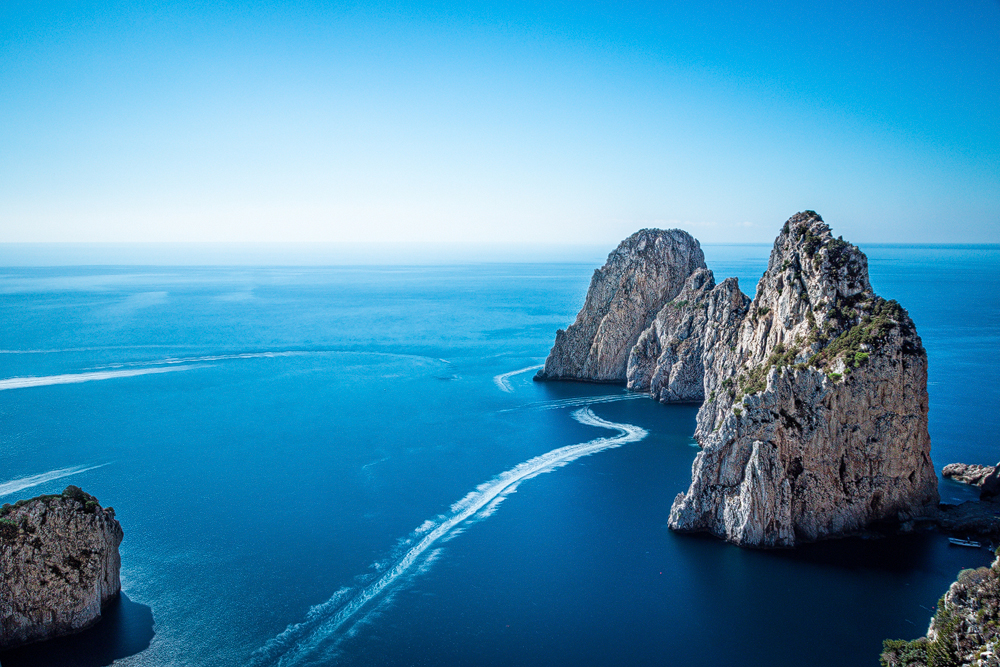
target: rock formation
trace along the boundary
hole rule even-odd
[[[977,486],[981,485],[985,478],[989,476],[994,470],[994,466],[986,466],[974,464],[953,463],[945,466],[942,470],[942,476],[964,483]]]
[[[635,391],[648,391],[651,396],[664,403],[681,402],[701,402],[705,399],[704,376],[704,358],[714,358],[713,352],[717,346],[729,346],[749,306],[751,300],[740,291],[737,280],[732,277],[716,287],[712,271],[700,268],[689,277],[680,293],[660,310],[650,327],[642,333],[629,355],[627,370],[627,387]]]
[[[620,244],[609,256],[605,265],[594,272],[584,304],[575,321],[565,330],[557,331],[555,343],[542,370],[535,376],[537,380],[571,379],[598,382],[625,383],[628,357],[637,340],[666,302],[671,301],[680,292],[689,276],[697,269],[705,267],[704,256],[698,242],[686,232],[679,230],[661,230],[645,229],[634,234]]]
[[[118,595],[120,590],[120,560],[118,548],[124,536],[112,508],[102,508],[94,497],[70,485],[61,495],[42,496],[0,508],[0,648],[9,648],[83,630],[99,621],[103,606]]]
[[[913,641],[889,640],[884,641],[881,663],[884,667],[926,667],[930,665],[947,665],[977,667],[997,667],[1000,663],[1000,552],[991,567],[963,570],[944,596],[940,600],[926,636]]]
[[[705,402],[698,413],[696,438],[703,449],[695,459],[691,489],[675,498],[668,524],[677,530],[710,532],[738,544],[753,546],[782,546],[850,533],[882,520],[908,520],[937,500],[936,478],[930,458],[930,440],[927,428],[926,355],[910,317],[897,303],[876,297],[869,283],[866,257],[855,246],[832,237],[828,227],[814,211],[793,215],[778,237],[748,313],[733,330],[715,333],[718,342],[703,349]]]
[[[1000,538],[1000,503],[970,500],[956,505],[943,503],[928,509],[923,517],[918,517],[914,525],[927,525],[932,526],[943,532],[962,538],[973,536],[988,540]]]
[[[740,545],[767,547],[783,546],[856,532],[878,521],[904,522],[927,515],[938,497],[927,426],[927,357],[911,318],[898,303],[877,297],[869,284],[867,258],[858,248],[833,235],[817,213],[808,211],[789,218],[776,241],[752,303],[732,277],[716,285],[697,242],[684,232],[643,230],[622,243],[592,279],[584,307],[568,330],[557,332],[556,343],[537,379],[571,379],[626,383],[631,390],[646,391],[662,402],[701,401],[695,436],[702,449],[694,461],[692,484],[672,505],[669,523],[676,530],[710,532]]]
[[[991,500],[1000,497],[1000,462],[995,466],[986,466],[971,464],[954,463],[946,465],[942,471],[942,475],[960,482],[980,487],[980,497],[984,500]]]

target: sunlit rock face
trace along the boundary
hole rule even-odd
[[[855,246],[831,235],[828,225],[813,211],[793,215],[781,229],[752,302],[740,289],[735,277],[716,285],[696,240],[682,231],[643,230],[625,240],[594,275],[582,310],[568,330],[557,332],[555,344],[538,378],[627,383],[629,389],[646,392],[661,402],[700,402],[695,436],[702,449],[694,461],[691,487],[672,506],[669,523],[676,530],[710,532],[742,546],[777,547],[857,532],[878,521],[908,521],[938,501],[937,481],[930,457],[926,354],[910,317],[900,305],[877,296],[870,286],[866,256]]]
[[[905,521],[938,500],[927,425],[927,357],[910,316],[896,303],[876,296],[869,283],[866,257],[858,248],[832,236],[828,226],[812,211],[788,219],[773,246],[768,267],[744,317],[717,330],[713,345],[703,345],[704,403],[698,413],[696,437],[702,449],[694,461],[691,488],[676,498],[668,522],[674,530],[707,531],[741,545],[774,547],[851,533],[882,520]]]
[[[647,329],[664,304],[675,298],[695,270],[705,268],[704,255],[697,240],[684,231],[645,229],[634,234],[620,244],[609,256],[606,264],[594,273],[582,308],[573,323],[565,330],[557,331],[555,343],[542,369],[535,377],[540,380],[566,379],[596,382],[626,383],[629,354],[642,332]]]
[[[121,592],[119,547],[124,534],[112,508],[102,508],[94,497],[71,485],[61,495],[43,496],[13,505],[5,505],[0,512],[0,648],[7,648],[78,632],[100,621],[102,607]]]

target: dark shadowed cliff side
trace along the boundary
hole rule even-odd
[[[696,269],[705,268],[704,255],[697,240],[684,231],[645,229],[634,234],[620,244],[609,256],[606,264],[594,273],[582,308],[573,323],[565,330],[557,330],[555,342],[542,370],[535,376],[536,380],[557,380],[561,379],[603,382],[625,383],[628,357],[639,336],[666,302],[674,298],[681,290],[686,280]]]
[[[0,508],[0,650],[81,631],[99,621],[103,606],[118,595],[120,590],[120,558],[118,549],[124,535],[112,508],[102,508],[94,497],[70,485],[61,495],[42,496]]]

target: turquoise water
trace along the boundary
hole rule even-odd
[[[707,537],[674,534],[665,527],[670,501],[689,484],[695,407],[661,405],[611,386],[531,382],[532,367],[542,363],[557,329],[572,321],[583,299],[594,264],[485,264],[468,266],[374,267],[72,267],[0,269],[0,502],[78,485],[114,507],[123,526],[123,599],[96,629],[62,642],[0,655],[2,665],[499,665],[662,664],[875,665],[882,638],[922,635],[935,602],[961,568],[986,564],[990,553],[956,548],[932,534],[873,541],[843,540],[779,552],[744,551]],[[932,455],[939,470],[947,462],[996,463],[1000,356],[1000,250],[993,248],[867,247],[875,290],[909,308],[930,355]],[[749,294],[767,261],[768,246],[708,246],[706,257],[719,278],[735,274]],[[941,481],[943,499],[972,497],[962,485]]]

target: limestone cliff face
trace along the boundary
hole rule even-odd
[[[124,535],[112,508],[101,508],[96,499],[71,485],[61,495],[40,497],[0,508],[0,648],[6,648],[77,632],[98,622],[103,605],[118,595],[120,588],[120,560],[118,548]]]
[[[666,302],[674,299],[684,286],[687,279],[696,269],[705,268],[704,256],[698,242],[685,231],[645,229],[634,234],[620,244],[609,256],[605,265],[593,274],[584,305],[573,324],[566,329],[557,331],[555,343],[542,369],[535,377],[540,380],[570,379],[597,382],[626,382],[628,356],[637,340]]]
[[[927,428],[926,355],[910,317],[897,303],[876,297],[869,283],[866,257],[854,246],[832,236],[827,225],[813,211],[792,216],[775,242],[766,272],[744,317],[731,305],[728,325],[710,325],[702,344],[705,401],[698,415],[696,437],[703,450],[695,458],[691,488],[674,501],[669,522],[672,529],[711,532],[739,545],[782,546],[856,531],[878,520],[907,519],[937,500],[936,478],[930,458],[930,440]],[[731,294],[729,304],[740,302]]]
[[[699,269],[689,277],[680,293],[660,310],[650,327],[643,332],[630,353],[627,370],[627,387],[632,390],[649,392],[651,396],[662,402],[702,402],[705,397],[704,370],[704,356],[709,355],[720,345],[728,345],[747,311],[750,301],[739,289],[737,279],[731,278],[716,287],[712,273],[709,269]]]

